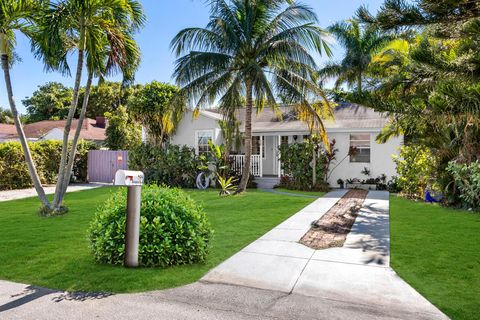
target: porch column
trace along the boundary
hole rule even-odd
[[[278,171],[278,176],[280,179],[281,175],[281,168],[280,151],[281,141],[281,137],[279,134],[277,142],[277,153],[278,165],[277,163]]]
[[[261,134],[259,138],[260,148],[260,152],[259,167],[259,171],[260,177],[263,177],[263,152],[264,152],[263,148],[263,144],[264,136],[262,135]]]

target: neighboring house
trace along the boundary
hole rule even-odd
[[[336,107],[334,113],[335,120],[325,121],[325,126],[330,140],[335,139],[337,152],[336,162],[332,163],[331,168],[335,167],[340,161],[344,159],[333,171],[328,182],[335,187],[338,179],[367,178],[360,173],[365,167],[369,169],[373,178],[385,174],[389,179],[396,174],[396,167],[391,155],[398,155],[399,149],[403,143],[403,137],[392,138],[385,144],[376,143],[376,137],[388,121],[387,117],[369,108],[354,104],[344,103]],[[295,115],[289,107],[280,107],[284,120],[280,120],[273,110],[265,108],[262,112],[253,115],[252,124],[253,139],[252,174],[257,177],[280,177],[282,173],[279,155],[279,144],[301,142],[311,134],[306,123],[296,119]],[[186,145],[195,149],[197,153],[208,152],[208,141],[212,140],[216,145],[224,142],[218,121],[222,119],[222,115],[212,110],[201,111],[199,116],[193,120],[192,111],[188,111],[177,127],[176,133],[171,139],[171,143],[179,145]],[[243,150],[239,150],[237,155],[233,155],[235,167],[241,168],[244,160]],[[359,150],[355,156],[347,156],[351,146]],[[238,120],[244,120],[244,110],[240,110],[237,115]],[[240,128],[242,132],[244,126],[242,122]]]
[[[43,121],[27,124],[23,126],[26,137],[30,141],[53,140],[63,140],[63,136],[66,120],[46,120]],[[106,139],[105,132],[105,121],[103,117],[100,117],[96,120],[87,118],[83,121],[82,128],[80,132],[80,139],[91,141],[100,144]],[[18,136],[14,126],[12,125],[0,125],[0,142],[7,141],[18,140]],[[69,139],[73,139],[78,122],[75,118],[72,123]],[[12,126],[13,130],[9,127],[6,126]]]
[[[0,143],[16,139],[16,129],[14,125],[12,124],[0,124]]]

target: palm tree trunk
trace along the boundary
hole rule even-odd
[[[251,162],[252,148],[252,119],[253,99],[252,94],[253,88],[251,80],[247,80],[246,97],[246,102],[245,125],[245,158],[241,181],[237,190],[236,193],[240,193],[245,191],[250,177]]]
[[[314,146],[313,151],[313,156],[312,167],[313,171],[312,178],[312,188],[316,188],[315,187],[317,183],[317,153],[316,146]]]
[[[88,105],[89,96],[93,79],[93,76],[91,72],[89,72],[85,89],[84,98],[75,133],[72,143],[67,165],[63,179],[63,188],[61,193],[59,196],[59,203],[61,204],[66,193],[75,160],[77,149],[78,142],[82,128],[83,122],[85,118],[86,112]]]
[[[40,200],[45,207],[51,208],[52,206],[47,198],[39,177],[34,163],[32,157],[28,144],[18,113],[13,96],[13,92],[10,75],[9,68],[9,58],[7,53],[2,48],[6,45],[6,41],[3,36],[1,41],[2,49],[1,60],[2,66],[4,73],[5,80],[9,103],[17,133],[23,150],[26,163],[33,185],[35,189]]]
[[[67,169],[67,156],[68,152],[69,136],[74,115],[77,107],[80,87],[84,57],[84,53],[83,46],[81,46],[78,53],[77,69],[74,88],[72,101],[65,125],[63,139],[62,151],[57,182],[53,204],[55,209],[58,209],[61,205],[62,192],[64,188],[64,180],[65,172]]]
[[[357,76],[357,90],[358,94],[361,94],[362,92],[362,73],[359,73]]]

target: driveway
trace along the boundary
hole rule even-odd
[[[212,270],[199,282],[179,288],[144,293],[115,295],[84,293],[67,293],[4,281],[0,281],[0,318],[11,319],[234,319],[445,319],[448,318],[395,274],[389,266],[389,243],[388,192],[370,192],[360,213],[343,247],[316,251],[298,244],[298,240],[309,228],[311,221],[318,219],[344,195],[345,191],[339,190],[330,193],[314,202]]]
[[[34,188],[27,188],[29,189],[24,189],[10,190],[0,191],[0,202],[13,200],[27,198],[32,197],[36,197],[37,194]],[[72,184],[67,187],[67,192],[73,192],[86,190],[101,187],[107,184],[93,183],[88,184]],[[44,189],[46,194],[55,194],[55,186],[45,186]]]

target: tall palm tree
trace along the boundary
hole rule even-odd
[[[330,78],[336,78],[336,88],[345,83],[352,88],[356,88],[357,93],[362,93],[363,87],[364,76],[369,66],[373,56],[388,43],[395,38],[391,35],[380,31],[371,27],[362,27],[357,20],[348,20],[350,21],[338,22],[329,27],[328,31],[335,36],[336,39],[345,50],[345,55],[341,62],[336,63],[334,62],[327,63],[319,72],[320,77],[324,80]]]
[[[212,104],[218,99],[220,109],[226,114],[234,114],[231,109],[239,108],[245,103],[245,161],[238,193],[245,190],[250,174],[252,143],[252,113],[255,106],[258,113],[264,106],[277,107],[277,96],[287,97],[287,101],[296,103],[315,114],[316,106],[309,103],[309,98],[318,93],[318,88],[312,84],[311,75],[317,66],[309,50],[313,50],[319,53],[323,51],[330,52],[324,40],[325,31],[316,26],[317,16],[309,7],[292,1],[270,0],[211,0],[211,20],[205,28],[188,28],[180,31],[170,44],[178,58],[173,76],[188,98],[195,103],[197,108]],[[323,128],[320,117],[314,115],[313,119]]]
[[[72,103],[67,117],[64,131],[62,151],[58,177],[53,205],[53,210],[60,210],[72,170],[80,132],[88,104],[88,99],[93,77],[104,77],[118,70],[122,71],[126,78],[132,78],[139,59],[139,51],[132,34],[139,29],[145,22],[145,18],[141,4],[136,0],[64,0],[57,3],[51,3],[49,12],[45,17],[37,44],[37,53],[44,61],[47,66],[53,69],[69,72],[66,56],[74,50],[78,54]],[[69,151],[69,139],[72,121],[76,111],[82,75],[82,71],[85,66],[88,73],[83,103],[71,147]]]
[[[5,80],[7,93],[11,112],[18,136],[23,150],[26,163],[33,184],[39,198],[43,205],[49,206],[50,204],[46,196],[34,163],[16,106],[14,98],[12,85],[10,75],[10,69],[14,55],[14,48],[16,41],[15,32],[19,32],[30,38],[32,37],[32,31],[36,18],[36,14],[42,10],[42,2],[30,0],[0,0],[0,50],[1,62]]]

